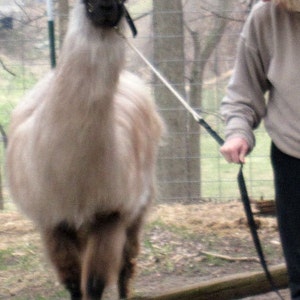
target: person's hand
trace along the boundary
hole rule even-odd
[[[236,137],[230,139],[224,143],[224,144],[220,149],[221,154],[222,154],[227,161],[231,163],[245,163],[245,158],[249,150],[249,146],[246,140],[242,138],[238,137]]]

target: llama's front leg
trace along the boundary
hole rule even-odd
[[[47,230],[43,232],[43,237],[47,253],[51,261],[56,268],[61,283],[65,285],[71,296],[71,300],[81,300],[82,296],[80,288],[81,274],[80,249],[81,247],[79,238],[76,231],[66,223],[62,223],[54,228]]]
[[[82,282],[83,300],[97,300],[101,299],[103,294],[111,288],[115,287],[117,283],[123,257],[122,256],[126,237],[125,227],[118,213],[114,213],[107,215],[97,215],[92,225],[87,239],[87,243],[83,260]]]
[[[123,266],[120,273],[118,285],[119,289],[119,293],[120,299],[127,299],[129,296],[130,289],[129,287],[131,278],[133,277],[135,271],[136,259],[138,255],[140,246],[140,235],[144,217],[144,212],[140,216],[131,226],[127,231],[127,238],[124,250],[123,259]]]

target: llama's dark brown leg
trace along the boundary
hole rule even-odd
[[[87,243],[83,259],[82,282],[83,299],[88,300],[97,300],[101,299],[104,289],[114,285],[118,279],[118,275],[120,271],[122,262],[122,255],[124,247],[126,235],[125,232],[125,227],[118,212],[107,215],[96,215],[93,223],[91,224],[87,239]]]
[[[81,273],[80,250],[81,247],[79,238],[76,231],[66,223],[61,223],[56,227],[52,229],[43,232],[43,237],[47,253],[51,261],[57,270],[60,281],[65,285],[66,289],[70,292],[71,300],[82,300],[82,295],[80,289]]]
[[[123,266],[120,273],[118,285],[119,289],[119,293],[120,299],[126,299],[129,297],[130,287],[129,289],[130,280],[133,276],[135,271],[136,259],[138,255],[140,246],[140,234],[143,223],[144,212],[131,226],[127,231],[127,238],[124,250],[123,262]]]

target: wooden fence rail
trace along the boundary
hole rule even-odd
[[[263,272],[249,272],[229,276],[185,287],[164,293],[150,296],[145,295],[132,298],[131,300],[211,300],[209,299],[218,300],[224,300],[239,299],[245,297],[266,293],[272,291],[272,289]],[[269,268],[276,285],[279,289],[286,288],[288,285],[288,279],[285,265],[278,265]]]

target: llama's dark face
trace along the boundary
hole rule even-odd
[[[92,22],[97,26],[104,27],[112,27],[117,26],[121,19],[124,14],[124,2],[127,0],[83,0],[86,7],[87,15]]]

